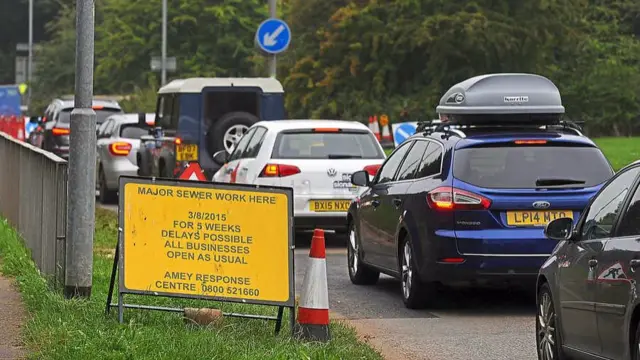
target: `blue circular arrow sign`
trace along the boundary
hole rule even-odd
[[[261,50],[270,54],[277,54],[286,50],[291,42],[291,32],[287,23],[282,20],[275,18],[271,18],[262,22],[259,26],[256,32],[256,42]]]
[[[415,134],[416,128],[416,126],[412,124],[408,123],[403,123],[398,126],[394,132],[394,140],[395,140],[397,144],[399,144],[403,142],[411,136]]]

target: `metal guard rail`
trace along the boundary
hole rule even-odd
[[[51,153],[15,139],[0,131],[0,216],[5,218],[22,236],[34,262],[45,277],[53,281],[53,285],[57,287],[64,284],[65,270],[65,240],[66,226],[68,166],[67,161]]]

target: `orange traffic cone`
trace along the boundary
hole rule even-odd
[[[370,117],[369,118],[369,128],[373,133],[378,141],[381,139],[380,134],[379,124],[378,121],[377,116],[372,116]]]
[[[324,230],[315,228],[312,240],[309,257],[310,257],[310,262],[305,275],[299,302],[298,313],[298,335],[303,339],[313,341],[327,342],[330,340],[329,321],[329,307],[327,277],[325,243]]]

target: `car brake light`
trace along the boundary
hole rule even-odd
[[[175,144],[178,145],[182,144],[182,139],[180,138],[175,138],[174,141]]]
[[[547,140],[516,140],[513,142],[517,145],[539,145],[546,144],[547,142]]]
[[[382,166],[379,164],[375,164],[377,165],[371,165],[365,166],[363,170],[367,172],[370,176],[375,176],[380,168]]]
[[[480,195],[463,190],[451,187],[440,187],[433,190],[427,194],[427,201],[431,208],[439,210],[487,210],[491,205],[491,200]]]
[[[109,150],[112,155],[117,156],[125,156],[129,154],[132,148],[132,144],[125,142],[116,142],[109,145]]]
[[[297,174],[301,172],[298,167],[293,165],[277,164],[266,164],[259,176],[260,177],[284,177],[293,175]]]
[[[45,115],[42,119],[42,121],[44,124],[47,120],[47,118]]]
[[[96,105],[92,106],[92,109],[95,110],[100,110],[104,109],[104,106],[100,105]]]
[[[70,129],[64,128],[53,128],[52,130],[52,134],[55,136],[68,135],[70,134]]]
[[[314,128],[313,130],[314,132],[323,133],[330,133],[339,132],[342,130],[338,128]]]

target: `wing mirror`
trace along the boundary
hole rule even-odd
[[[215,163],[221,166],[227,163],[229,154],[228,154],[226,150],[220,150],[213,155],[213,159]]]
[[[544,233],[546,237],[553,240],[560,241],[570,240],[572,236],[573,228],[573,219],[564,217],[566,218],[562,218],[556,219],[548,223],[544,229]]]
[[[370,184],[369,174],[368,172],[364,170],[360,170],[353,173],[351,177],[351,183],[354,185],[364,187],[368,187]]]

